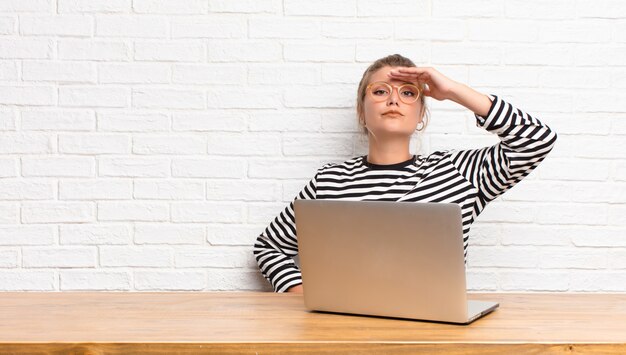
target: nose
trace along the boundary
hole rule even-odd
[[[399,97],[399,88],[395,87],[392,87],[391,92],[387,100],[387,104],[394,104],[398,105]]]

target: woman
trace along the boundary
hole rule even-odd
[[[418,68],[411,60],[396,54],[375,61],[364,73],[358,88],[357,111],[359,122],[368,136],[369,150],[367,155],[352,158],[340,164],[334,163],[323,165],[294,199],[335,199],[458,203],[462,209],[464,249],[466,262],[470,226],[487,204],[508,190],[532,171],[544,159],[554,146],[557,135],[545,124],[494,95],[484,95],[461,83],[452,80],[430,67]],[[425,156],[410,155],[409,148],[411,134],[425,129],[425,96],[440,100],[451,100],[474,112],[477,126],[499,136],[500,143],[479,149],[437,151]],[[271,284],[276,292],[303,292],[301,273],[292,258],[298,253],[293,205],[292,201],[258,237],[254,246],[254,254],[262,274]]]

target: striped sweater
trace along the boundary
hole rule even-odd
[[[486,117],[475,114],[477,126],[497,135],[501,141],[494,145],[478,149],[436,151],[426,156],[418,155],[404,162],[390,165],[380,165],[367,162],[367,156],[358,156],[341,163],[330,163],[321,167],[314,176],[293,199],[342,199],[347,200],[440,202],[460,204],[462,212],[464,255],[466,263],[470,226],[488,203],[504,193],[525,177],[544,159],[554,146],[557,134],[536,118],[518,109],[495,95],[489,95],[492,104]],[[262,274],[271,284],[275,292],[284,292],[291,287],[302,283],[301,273],[293,258],[298,252],[293,200],[274,219],[257,238],[252,251]]]

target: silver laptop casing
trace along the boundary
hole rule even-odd
[[[305,307],[310,310],[467,324],[499,307],[497,302],[473,301],[467,300],[462,234],[461,210],[458,204],[378,201],[322,200],[296,199],[294,203],[300,266],[303,284]]]

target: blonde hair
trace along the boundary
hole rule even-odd
[[[366,69],[359,84],[357,94],[357,103],[356,107],[357,113],[357,119],[359,123],[363,120],[364,122],[364,101],[366,94],[366,88],[373,73],[386,66],[395,67],[417,67],[411,60],[399,54],[393,54],[377,60]],[[420,95],[419,99],[422,105],[422,119],[426,118],[423,129],[425,129],[427,125],[430,116],[428,107],[426,105],[424,95]],[[369,131],[363,125],[362,130],[365,135],[367,135]],[[419,82],[418,86],[423,92],[424,88],[424,84]]]

